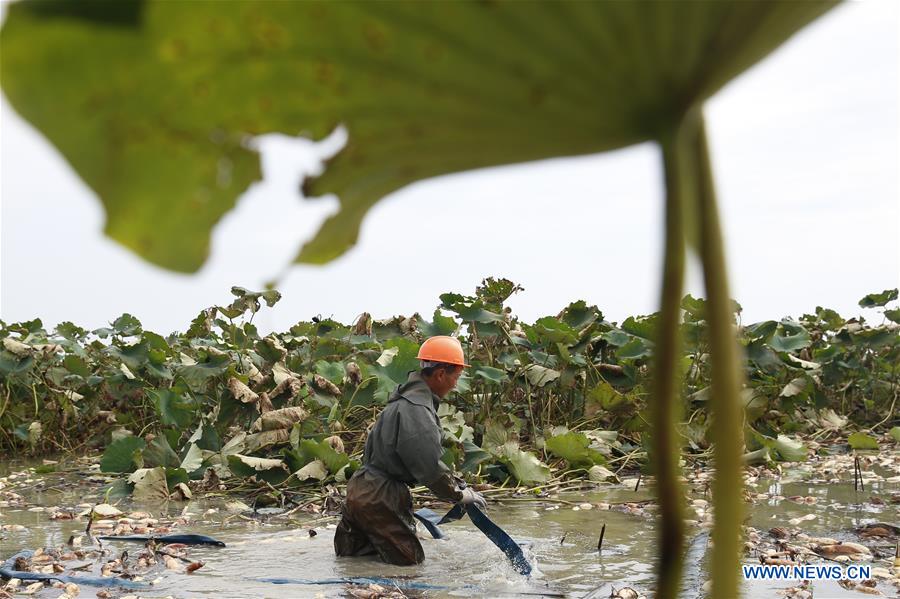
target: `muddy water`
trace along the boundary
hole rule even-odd
[[[311,520],[312,516],[292,519],[228,513],[224,497],[163,506],[120,502],[120,510],[140,509],[161,517],[186,516],[191,522],[178,530],[206,534],[227,542],[227,548],[192,548],[190,558],[205,561],[205,566],[192,575],[163,570],[149,578],[157,578],[152,590],[137,593],[143,597],[346,597],[346,586],[302,583],[349,577],[385,577],[438,587],[406,591],[410,597],[521,597],[547,595],[582,597],[603,583],[648,591],[653,578],[654,524],[652,510],[573,509],[578,505],[640,501],[652,497],[652,489],[644,486],[637,492],[623,485],[587,493],[562,495],[554,499],[569,503],[492,502],[487,514],[517,540],[526,543],[537,567],[530,581],[514,573],[503,556],[467,519],[443,526],[445,540],[422,538],[427,558],[423,565],[407,568],[387,566],[364,558],[335,559],[332,548],[334,520]],[[869,498],[900,491],[900,483],[870,482],[864,491],[855,491],[850,477],[837,484],[800,468],[778,480],[760,479],[756,490],[775,496],[816,497],[814,505],[781,499],[761,500],[750,506],[750,525],[764,532],[775,526],[788,526],[787,520],[813,513],[816,518],[799,525],[809,534],[858,541],[851,531],[854,526],[873,521],[899,522],[897,505],[874,505]],[[70,535],[83,532],[85,521],[54,521],[35,508],[101,502],[105,486],[100,478],[72,480],[55,474],[28,474],[6,481],[6,488],[25,496],[26,506],[0,507],[0,525],[21,524],[26,530],[0,532],[0,560],[21,549],[64,545]],[[744,596],[756,599],[775,597],[777,590],[797,584],[786,581],[746,581]],[[833,582],[815,581],[815,597],[863,597],[859,592],[845,590]],[[698,587],[706,578],[703,562],[688,563],[688,573],[696,578],[683,596],[702,596]],[[122,548],[137,552],[140,545],[106,542],[116,556]],[[896,596],[896,588],[883,581],[878,587],[889,596]],[[602,525],[606,524],[602,555],[598,555],[597,543]],[[48,588],[36,596],[58,598],[61,590]],[[93,597],[98,589],[82,585],[80,597]],[[264,578],[295,579],[289,584],[274,585]],[[696,525],[687,531],[690,538],[702,532]]]

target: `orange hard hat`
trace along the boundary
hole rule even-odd
[[[434,336],[427,339],[421,346],[418,353],[417,358],[424,361],[429,361],[438,362],[468,367],[469,365],[465,363],[465,359],[463,350],[460,341],[456,338],[448,336]]]

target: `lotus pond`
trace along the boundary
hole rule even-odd
[[[653,479],[630,480],[537,498],[510,494],[490,503],[488,515],[524,545],[537,567],[529,580],[515,573],[498,550],[467,520],[445,525],[446,540],[422,539],[428,557],[423,565],[409,568],[388,566],[366,558],[335,559],[331,546],[336,518],[320,506],[292,512],[276,507],[252,509],[231,494],[210,493],[196,500],[147,504],[128,497],[113,502],[115,510],[106,508],[111,479],[82,459],[70,465],[52,465],[60,471],[40,474],[48,466],[6,462],[0,482],[0,557],[5,559],[22,549],[45,549],[44,557],[30,566],[36,571],[61,567],[77,576],[106,574],[113,581],[126,577],[153,583],[148,589],[137,591],[79,585],[77,597],[199,597],[222,596],[263,597],[402,597],[629,596],[629,588],[649,597],[654,568],[655,514]],[[858,562],[872,566],[874,587],[849,589],[834,581],[814,581],[806,587],[799,581],[745,581],[745,597],[854,597],[879,593],[895,597],[900,583],[894,557],[900,496],[900,452],[895,449],[864,457],[862,489],[854,479],[854,461],[850,455],[828,455],[786,468],[750,468],[747,475],[750,518],[745,529],[745,563],[761,564],[784,553],[800,563]],[[688,551],[683,596],[704,597],[706,531],[711,519],[704,493],[711,473],[702,469],[686,473],[689,490]],[[199,547],[165,550],[151,559],[143,544],[90,540],[90,535],[185,532],[209,535],[227,543],[227,548]],[[396,580],[403,589],[342,584],[271,584],[265,578],[313,580],[380,576]],[[35,597],[65,597],[66,589],[43,585],[31,591]],[[828,551],[833,546],[862,547],[856,555]],[[24,583],[3,592],[16,597],[29,587]],[[92,507],[96,508],[90,534],[84,534]],[[602,551],[597,553],[598,539],[605,524]],[[188,575],[189,564],[203,565]],[[432,505],[438,512],[448,506]]]

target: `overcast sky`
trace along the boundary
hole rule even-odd
[[[897,286],[900,273],[900,188],[898,184],[898,36],[900,17],[896,0],[872,0],[839,6],[719,93],[706,106],[716,180],[726,230],[733,296],[744,306],[744,322],[799,315],[823,304],[848,316],[861,312],[856,303],[865,294]],[[581,298],[598,305],[610,321],[657,310],[663,195],[659,150],[649,143],[611,153],[487,169],[422,181],[393,194],[368,213],[357,248],[326,267],[292,266],[281,279],[282,303],[255,319],[262,329],[282,329],[318,314],[349,321],[365,310],[380,318],[417,311],[430,315],[446,290],[470,293],[485,276],[507,276],[526,288],[509,303],[528,322]],[[159,270],[100,234],[105,218],[98,200],[50,144],[11,109],[4,96],[0,110],[0,251],[0,317],[9,322],[41,317],[49,327],[67,319],[93,329],[128,311],[160,333],[186,329],[191,319],[206,306],[230,301],[230,285],[258,288],[284,271],[299,246],[337,206],[334,199],[301,200],[296,194],[298,177],[317,163],[315,144],[275,136],[261,141],[265,181],[252,185],[214,231],[212,257],[197,276],[182,276]],[[688,290],[702,296],[701,278],[692,272]]]

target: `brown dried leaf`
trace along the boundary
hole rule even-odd
[[[342,440],[339,435],[334,435],[326,438],[324,441],[330,445],[336,452],[341,453],[345,453],[345,448]]]
[[[185,567],[185,573],[190,574],[204,566],[204,562],[193,562]]]
[[[303,380],[294,376],[288,376],[274,387],[269,393],[270,398],[278,399],[282,399],[282,395],[286,395],[286,399],[290,399],[296,396],[303,387]]]
[[[348,362],[345,366],[346,378],[345,380],[354,386],[358,386],[361,383],[362,379],[361,371],[358,365],[354,362]]]
[[[262,414],[253,424],[251,428],[251,432],[279,430],[280,429],[289,429],[296,423],[304,420],[308,417],[308,413],[303,407],[288,407]]]
[[[227,387],[234,397],[243,403],[255,403],[259,400],[259,396],[246,385],[236,378],[232,377],[228,379]]]
[[[274,445],[285,444],[290,443],[290,430],[285,429],[265,431],[246,436],[247,452],[254,452],[262,448]]]
[[[342,393],[340,389],[333,383],[321,375],[317,374],[313,376],[313,383],[315,387],[322,391],[335,396],[340,396]]]

